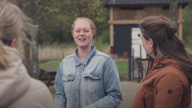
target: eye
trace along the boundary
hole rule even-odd
[[[84,32],[89,32],[91,30],[85,29]]]
[[[81,31],[79,30],[74,31],[79,33]]]

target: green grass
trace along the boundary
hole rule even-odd
[[[127,61],[118,61],[116,62],[118,69],[120,77],[121,76],[128,74],[128,66]],[[58,67],[61,61],[62,60],[53,60],[55,61],[50,61],[45,63],[41,63],[40,62],[39,67]]]
[[[122,76],[128,74],[128,62],[126,61],[118,61],[116,62],[119,73],[119,76]]]
[[[49,61],[45,63],[41,63],[40,62],[39,67],[58,67],[61,61],[62,60],[52,60],[54,61]]]
[[[192,108],[192,105],[190,105],[190,108]]]

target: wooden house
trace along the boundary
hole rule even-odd
[[[134,55],[136,56],[141,55],[137,52],[140,51],[139,47],[140,43],[138,39],[139,39],[140,34],[139,27],[140,20],[144,18],[145,17],[153,15],[162,15],[167,17],[170,18],[169,4],[169,0],[104,0],[105,7],[110,8],[110,19],[108,23],[110,24],[110,44],[112,53],[119,56],[117,57],[123,57],[126,53],[130,58],[131,56],[131,52],[134,46]],[[183,21],[182,16],[182,10],[186,5],[190,3],[190,0],[178,0],[178,16],[179,38],[182,39],[182,25]],[[142,57],[146,58],[146,54],[143,53]]]

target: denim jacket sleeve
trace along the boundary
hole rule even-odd
[[[66,99],[64,91],[63,83],[62,78],[62,63],[61,61],[59,68],[58,68],[55,80],[54,85],[56,92],[54,101],[55,107],[56,108],[66,108]]]
[[[105,97],[96,102],[95,103],[85,107],[86,108],[115,108],[121,103],[122,99],[122,95],[120,83],[119,76],[116,64],[110,57],[108,60],[107,58],[107,63],[105,65],[104,70],[103,74],[104,72],[104,82],[103,82],[105,93],[106,94]]]

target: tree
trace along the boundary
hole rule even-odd
[[[39,71],[38,64],[38,43],[37,34],[34,34],[26,33],[26,35],[25,39],[29,40],[27,41],[24,40],[23,45],[24,43],[24,52],[25,58],[24,62],[27,70],[29,74],[30,75],[35,78],[36,78],[36,74],[38,74],[38,69]],[[22,4],[23,0],[13,0],[12,2],[18,5],[22,10],[23,8],[24,7],[28,7],[23,9],[26,9],[25,10],[24,14],[25,13],[27,13],[29,17],[35,19],[36,17],[37,11],[38,9],[36,3],[38,1],[33,1],[35,0],[28,2],[30,1],[26,2],[28,4]],[[37,20],[34,20],[35,24],[38,24]],[[28,8],[29,7],[29,4],[31,4],[30,6],[33,6],[33,8]],[[32,10],[27,10],[27,9],[31,9]],[[29,56],[32,55],[32,57]],[[30,52],[32,53],[31,55]],[[28,13],[32,13],[30,14]],[[31,51],[29,50],[31,49]]]
[[[97,27],[98,28],[97,35],[98,37],[101,33],[103,28],[109,27],[108,26],[107,22],[109,18],[109,13],[107,9],[103,7],[100,3],[100,0],[50,0],[45,2],[44,0],[17,0],[16,2],[23,11],[39,25],[39,29],[38,33],[39,37],[38,38],[40,43],[48,42],[47,43],[58,41],[56,42],[69,42],[73,41],[73,39],[71,35],[71,26],[74,20],[78,17],[87,17],[93,20]]]
[[[172,21],[172,27],[177,28],[178,28],[177,25],[177,21],[178,17],[177,19],[178,15],[178,0],[170,0],[170,18]],[[177,36],[178,36],[178,35],[177,34]]]
[[[184,41],[188,44],[192,44],[192,4],[191,2],[188,6],[187,5],[183,11],[183,17],[184,21],[183,26],[183,37]],[[192,0],[191,1],[192,3]]]

